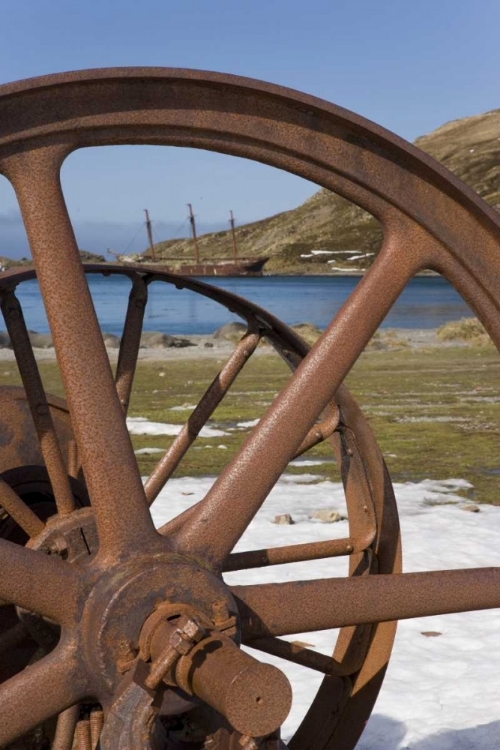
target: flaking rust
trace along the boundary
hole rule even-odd
[[[431,158],[376,125],[326,102],[277,86],[221,74],[157,68],[89,70],[0,86],[0,170],[16,191],[36,267],[0,275],[1,304],[24,386],[0,389],[0,504],[4,510],[0,525],[0,746],[33,748],[45,741],[55,750],[92,750],[99,744],[107,750],[210,748],[224,750],[284,749],[279,730],[291,707],[291,690],[284,672],[246,653],[245,645],[326,676],[289,747],[353,750],[376,700],[390,655],[397,619],[500,606],[500,570],[488,569],[402,574],[397,508],[388,472],[368,423],[342,381],[411,277],[426,267],[444,275],[464,297],[496,342],[500,344],[500,218],[475,194]],[[65,158],[77,148],[125,143],[197,147],[249,158],[289,171],[342,195],[379,218],[385,239],[378,257],[311,351],[292,331],[267,312],[225,291],[151,266],[82,266],[58,177]],[[208,297],[242,317],[248,329],[143,487],[125,421],[131,395],[149,286],[153,281]],[[149,508],[264,337],[294,373],[203,499],[156,531]],[[235,546],[289,461],[327,440],[341,470],[350,525],[348,538],[235,553]],[[36,276],[46,308],[67,402],[45,394],[15,288]],[[131,290],[115,375],[111,370],[85,274],[128,275]],[[341,556],[349,558],[347,578],[233,586],[224,581],[224,572]],[[340,633],[330,658],[284,636],[339,627]]]

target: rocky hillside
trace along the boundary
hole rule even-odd
[[[4,256],[0,256],[0,265],[3,269],[8,270],[11,268],[22,266],[29,266],[33,265],[33,260],[30,258],[14,259]],[[101,255],[96,254],[79,249],[80,257],[83,263],[105,263],[106,259]]]
[[[330,273],[338,269],[358,270],[368,266],[381,245],[381,231],[377,221],[358,207],[325,189],[321,189],[307,201],[295,209],[237,228],[236,236],[240,257],[267,255],[271,258],[264,269],[268,273]],[[467,183],[500,212],[500,108],[487,113],[450,122],[415,141],[416,145],[437,159]],[[232,244],[229,230],[201,236],[198,241],[201,258],[209,262],[212,258],[231,258]],[[170,263],[174,257],[190,262],[195,258],[190,240],[182,239],[157,243],[155,247],[157,258]]]

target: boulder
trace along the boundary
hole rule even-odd
[[[188,339],[168,336],[170,340],[171,338],[171,343],[168,345],[177,348],[183,348],[191,346],[197,346],[194,342]]]
[[[246,331],[248,327],[244,324],[239,322],[232,322],[224,325],[215,331],[213,335],[214,339],[220,339],[233,342],[235,341],[239,341]]]
[[[29,331],[29,337],[31,344],[35,348],[40,348],[44,349],[53,347],[52,336],[49,334],[40,334],[35,332]]]
[[[177,348],[182,348],[194,345],[193,342],[186,339],[176,337],[160,332],[146,331],[141,334],[140,346],[143,348],[168,348],[172,347]]]
[[[290,525],[294,524],[293,517],[289,514],[279,514],[281,515],[276,515],[274,519],[273,518],[273,523],[277,524],[278,525]]]
[[[103,333],[103,337],[104,343],[106,348],[115,349],[119,348],[120,344],[120,339],[115,335],[107,333]]]
[[[312,519],[320,521],[324,523],[334,523],[342,520],[342,516],[337,510],[325,508],[314,511],[311,516]]]

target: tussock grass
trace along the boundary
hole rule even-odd
[[[437,339],[444,342],[451,341],[461,341],[471,343],[478,345],[486,345],[492,343],[483,326],[477,318],[469,317],[471,318],[463,318],[457,321],[452,321],[441,326],[437,331]]]
[[[368,345],[368,350],[376,350],[383,351],[381,350],[403,349],[409,347],[408,341],[404,338],[400,337],[392,329],[387,331],[377,331],[373,336]]]
[[[313,346],[324,331],[312,324],[308,323],[301,323],[293,326],[292,327],[296,334],[300,336],[309,346]]]

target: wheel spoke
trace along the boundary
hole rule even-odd
[[[127,414],[139,351],[144,315],[148,297],[147,287],[142,277],[136,274],[133,277],[133,284],[131,289],[119,352],[115,379],[117,391],[124,413]]]
[[[332,404],[327,408],[329,413],[326,418],[314,425],[309,431],[294,455],[292,460],[299,457],[309,450],[325,440],[333,434],[338,425],[339,419],[339,411],[336,404]]]
[[[333,658],[294,643],[275,638],[259,638],[250,642],[251,647],[264,652],[322,673],[326,675],[335,676],[343,676],[348,674],[341,664]]]
[[[227,558],[223,565],[223,572],[231,572],[246,569],[265,567],[290,563],[316,560],[348,555],[365,550],[372,543],[374,535],[372,533],[368,538],[360,541],[350,538],[337,539],[320,542],[305,543],[272,548],[233,553]]]
[[[98,527],[100,557],[117,556],[133,546],[146,544],[155,538],[156,534],[146,502],[140,475],[106,352],[59,181],[59,165],[64,155],[56,148],[37,151],[9,164],[11,180],[16,190],[37,270],[38,279],[52,333],[78,447]]]
[[[87,679],[79,670],[73,649],[68,645],[57,648],[47,656],[0,685],[0,702],[2,718],[0,725],[0,746],[5,746],[26,733],[45,720],[63,711],[84,697],[88,690]]]
[[[415,270],[414,264],[401,262],[398,242],[394,248],[389,240],[375,262],[281,392],[230,463],[220,475],[203,501],[194,517],[179,530],[177,543],[181,552],[196,550],[214,567],[220,567],[260,507],[282,472],[298,449],[314,422],[332,399],[341,383]],[[392,283],[388,294],[380,292],[389,273]]]
[[[174,534],[181,529],[184,524],[190,519],[194,518],[201,504],[201,500],[172,519],[168,521],[157,530],[161,535],[165,536]]]
[[[77,571],[69,564],[56,557],[51,557],[43,553],[0,539],[0,569],[2,573],[0,580],[0,598],[29,610],[45,616],[63,625],[74,622],[76,610],[76,603],[79,590],[79,577]]]
[[[382,622],[419,617],[500,607],[500,567],[479,569],[439,571],[393,575],[380,575],[276,584],[231,587],[233,594],[241,601],[242,629],[244,641],[249,643],[256,638],[285,635],[376,622]]]
[[[52,746],[52,750],[72,750],[76,726],[79,714],[80,708],[78,704],[75,704],[59,714],[54,740]]]
[[[4,480],[0,479],[0,505],[25,532],[31,538],[38,536],[46,526],[31,509]]]
[[[145,485],[146,496],[150,505],[154,501],[165,484],[214,411],[221,401],[259,343],[260,334],[249,330],[238,344],[219,373],[214,379],[184,426],[151,474]]]
[[[67,514],[76,508],[60,446],[29,336],[21,306],[13,291],[7,291],[1,298],[1,307],[16,359],[45,464],[48,472],[58,512],[61,516]]]

